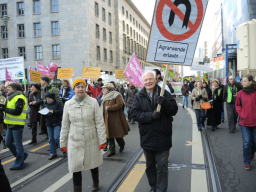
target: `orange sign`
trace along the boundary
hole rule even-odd
[[[32,81],[39,83],[40,83],[42,75],[42,73],[35,71],[29,70],[30,72],[30,76]]]
[[[73,68],[59,68],[58,70],[58,74],[57,79],[59,79],[72,78],[73,76]]]
[[[214,58],[214,62],[216,62],[224,60],[224,56],[220,56],[222,57]]]
[[[120,79],[125,78],[127,77],[124,75],[124,69],[119,69],[121,70],[115,70],[116,79]]]

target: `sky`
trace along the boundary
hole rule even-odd
[[[211,37],[211,27],[214,16],[214,15],[219,9],[221,5],[222,0],[209,0],[204,20],[199,38],[198,44],[200,44],[210,39]],[[149,23],[150,24],[151,24],[154,10],[156,0],[132,0],[132,1],[146,19]],[[189,67],[185,67],[185,75],[190,75],[190,69]],[[208,52],[209,54],[209,49]]]

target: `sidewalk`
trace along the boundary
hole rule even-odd
[[[210,127],[208,127],[207,131],[214,156],[218,171],[219,177],[221,182],[222,190],[224,192],[256,192],[256,160],[251,161],[251,171],[246,171],[243,166],[244,166],[243,161],[243,151],[242,134],[239,125],[237,125],[237,128],[234,134],[229,133],[228,124],[226,119],[225,122],[218,126],[220,128],[215,131],[211,131]],[[225,118],[227,117],[225,113]]]

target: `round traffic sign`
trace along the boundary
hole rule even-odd
[[[196,32],[200,25],[202,21],[203,17],[203,12],[204,12],[202,0],[195,0],[195,1],[197,5],[197,10],[198,10],[196,22],[194,24],[190,21],[188,21],[188,27],[191,29],[185,33],[181,34],[174,34],[168,31],[165,26],[163,20],[162,16],[164,8],[165,4],[166,5],[171,8],[171,9],[180,19],[184,21],[185,17],[185,16],[177,6],[170,0],[160,0],[156,11],[156,23],[159,30],[162,35],[166,38],[172,41],[182,41],[189,38],[190,37]]]

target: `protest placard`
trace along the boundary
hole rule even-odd
[[[120,70],[115,70],[116,79],[122,79],[127,77],[124,75],[124,70],[126,69],[118,69]]]
[[[40,83],[41,77],[42,77],[42,73],[30,70],[29,69],[31,80],[35,82]]]
[[[9,74],[11,79],[23,79],[25,78],[24,67],[24,58],[22,57],[16,57],[12,58],[0,59],[0,80],[2,81],[6,80],[6,69],[8,70],[8,74]]]
[[[73,76],[73,68],[59,68],[58,71],[57,79],[59,79],[72,78]]]
[[[101,68],[87,67],[85,67],[83,68],[82,77],[87,78],[95,79],[99,78],[100,74],[100,72]]]

